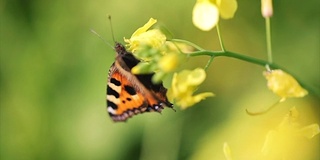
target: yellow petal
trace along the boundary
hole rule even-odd
[[[160,48],[165,42],[166,40],[166,36],[159,30],[157,29],[153,29],[146,32],[142,33],[138,36],[132,38],[132,41],[137,41],[141,44],[145,44],[149,45],[153,48]]]
[[[138,28],[132,35],[131,37],[138,36],[142,33],[146,32],[149,28],[157,22],[157,20],[152,18],[150,18],[148,22],[142,27]]]
[[[217,4],[219,9],[220,15],[223,19],[228,19],[233,18],[235,13],[237,9],[237,1],[235,0],[217,0]]]
[[[225,142],[223,146],[223,150],[226,160],[232,160],[231,151],[231,150],[227,142]]]
[[[277,133],[278,132],[274,130],[270,130],[272,131],[269,131],[266,137],[265,141],[261,150],[262,154],[264,155],[268,155],[271,149],[273,148]]]
[[[129,46],[128,50],[132,52],[134,52],[138,49],[143,45],[151,45],[152,47],[156,46],[158,47],[165,43],[166,38],[164,34],[163,35],[159,29],[147,30],[158,21],[157,20],[152,18],[150,18],[148,22],[143,26],[137,29],[132,35],[130,39],[128,39],[124,38],[124,41],[129,44],[126,45]]]
[[[139,33],[139,35],[134,36],[129,39],[125,39],[125,42],[130,44],[129,45],[128,51],[129,50],[132,52],[134,52],[140,48],[138,47],[149,46],[152,48],[160,49],[166,40],[166,36],[159,30],[157,29],[153,29],[145,32]]]
[[[192,94],[192,92],[188,92],[191,94],[188,94],[183,97],[180,98],[182,99],[177,100],[177,105],[181,107],[183,109],[185,109],[192,106],[197,103],[198,103],[202,100],[206,99],[208,97],[213,97],[214,95],[213,93],[209,92],[200,93],[200,94],[194,96],[190,95]]]
[[[201,93],[193,97],[195,99],[193,101],[196,103],[201,102],[199,101],[203,100],[208,97],[212,97],[215,95],[213,93],[209,92],[203,92],[205,93]]]
[[[219,19],[219,12],[217,6],[212,3],[208,0],[200,0],[202,1],[197,1],[193,9],[193,16],[192,21],[193,19],[193,24],[200,29],[204,31],[208,31],[210,30],[218,23]]]
[[[179,63],[179,58],[177,54],[175,53],[170,53],[162,57],[158,63],[159,67],[159,68],[165,72],[170,72],[174,71],[177,67]]]
[[[188,84],[196,86],[200,84],[204,81],[206,77],[206,73],[205,73],[204,69],[200,68],[197,68],[191,72],[188,76],[187,79],[184,79],[188,81]]]
[[[299,132],[304,136],[310,139],[314,137],[316,135],[320,133],[319,125],[317,124],[314,124],[307,126],[301,129],[300,130]]]
[[[298,82],[290,75],[286,73],[281,70],[271,70],[273,71],[264,72],[264,75],[268,82],[267,84],[269,89],[275,93],[276,94],[283,98],[292,97],[302,97],[308,94],[308,92],[298,84]]]

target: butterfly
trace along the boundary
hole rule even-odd
[[[153,84],[151,79],[154,73],[146,74],[135,74],[131,73],[131,69],[135,66],[140,62],[132,53],[127,51],[123,45],[119,43],[116,43],[114,48],[117,54],[115,61],[111,66],[109,72],[108,76],[106,101],[107,103],[107,110],[112,120],[116,122],[121,121],[125,121],[129,118],[137,114],[146,112],[150,112],[155,111],[160,113],[165,106],[173,109],[173,104],[169,102],[166,96],[167,90],[162,83],[157,84]]]

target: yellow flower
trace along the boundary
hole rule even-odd
[[[205,79],[206,78],[206,74],[204,70],[200,68],[196,68],[198,69],[190,70],[184,70],[179,73],[175,73],[173,77],[172,84],[171,88],[168,91],[168,95],[169,99],[173,100],[179,106],[183,109],[184,109],[193,105],[208,97],[214,96],[214,94],[210,92],[206,92],[195,95],[192,94]]]
[[[305,90],[305,89],[301,87],[297,81],[290,75],[286,73],[281,70],[277,69],[278,70],[267,71],[263,73],[268,82],[267,85],[270,90],[282,98],[282,101],[290,97],[303,97],[309,93]]]
[[[143,26],[137,29],[132,35],[130,39],[128,39],[124,38],[124,41],[129,44],[126,46],[130,47],[127,49],[131,51],[131,52],[135,52],[138,49],[143,46],[150,46],[154,48],[160,48],[166,41],[166,37],[161,31],[157,29],[153,29],[149,30],[147,30],[157,22],[157,20],[156,19],[150,18],[150,20]]]
[[[220,16],[225,19],[229,19],[233,17],[237,9],[237,1],[235,0],[197,0],[197,1],[193,9],[193,17],[192,19],[195,26],[204,31],[208,31],[212,29],[218,22],[219,20],[219,16]]]
[[[181,64],[182,58],[186,57],[186,55],[182,54],[178,44],[174,44],[171,42],[166,41],[166,37],[161,31],[157,29],[153,29],[149,30],[151,26],[155,24],[158,21],[150,17],[150,20],[143,26],[137,29],[132,35],[130,39],[123,39],[127,44],[129,50],[134,53],[135,57],[142,61],[137,65],[132,68],[131,71],[134,74],[142,74],[155,73],[152,78],[153,83],[158,83],[162,81],[166,75],[175,71],[176,68]]]

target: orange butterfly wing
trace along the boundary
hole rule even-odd
[[[125,121],[129,118],[136,114],[153,111],[161,112],[165,105],[166,106],[172,108],[172,104],[167,100],[166,94],[167,90],[163,86],[162,84],[154,84],[150,81],[153,74],[139,75],[135,75],[130,72],[131,68],[139,62],[131,53],[126,51],[124,47],[121,44],[117,43],[115,48],[118,54],[116,61],[110,68],[108,81],[107,88],[107,107],[109,114],[114,121]]]

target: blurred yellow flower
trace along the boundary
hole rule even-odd
[[[224,142],[223,146],[223,150],[226,160],[232,160],[233,159],[231,155],[231,150],[227,142]]]
[[[162,57],[161,58],[158,63],[159,68],[163,71],[166,72],[172,72],[176,69],[179,64],[180,60],[179,62],[179,54],[177,53],[171,52],[173,53],[169,53]]]
[[[166,41],[165,47],[166,45],[167,49],[168,50],[172,52],[176,52],[178,53],[180,52],[185,53],[189,53],[194,51],[194,47],[191,46],[185,43],[178,42]]]
[[[195,104],[208,97],[210,97],[214,96],[214,94],[210,92],[206,92],[195,95],[192,94],[205,79],[206,78],[206,74],[204,70],[200,68],[196,68],[198,69],[190,70],[184,70],[178,73],[175,73],[173,77],[172,84],[171,88],[168,91],[168,97],[183,109],[185,109]]]
[[[233,17],[237,9],[237,1],[235,0],[197,0],[197,1],[193,9],[193,17],[192,19],[195,26],[204,31],[208,31],[212,29],[218,22],[219,20],[219,16],[220,16],[225,19],[229,19]]]
[[[317,133],[318,135],[320,131],[319,126],[319,124],[313,124],[306,126],[298,130],[298,134],[301,135],[302,135],[307,138],[310,139],[317,135]]]
[[[299,144],[301,140],[300,137],[305,137],[310,139],[314,137],[316,135],[320,133],[319,125],[315,123],[304,127],[301,127],[299,123],[298,124],[299,117],[299,113],[295,107],[294,107],[290,109],[289,113],[285,116],[280,124],[277,129],[269,131],[266,137],[263,147],[261,151],[263,156],[272,157],[277,157],[280,155],[285,157],[286,152],[290,151],[291,149]]]
[[[152,18],[150,18],[148,22],[143,26],[137,29],[132,35],[130,39],[128,39],[124,38],[124,41],[129,44],[126,46],[130,47],[127,49],[131,51],[131,52],[135,52],[138,49],[143,46],[150,46],[153,48],[160,48],[166,41],[166,37],[161,31],[157,29],[153,29],[149,30],[148,29],[157,22],[157,20]]]
[[[282,101],[290,97],[303,97],[309,93],[305,90],[305,89],[301,87],[297,81],[290,75],[286,73],[281,70],[277,69],[278,70],[273,70],[264,72],[263,74],[267,80],[268,81],[267,85],[270,90],[282,98]]]

